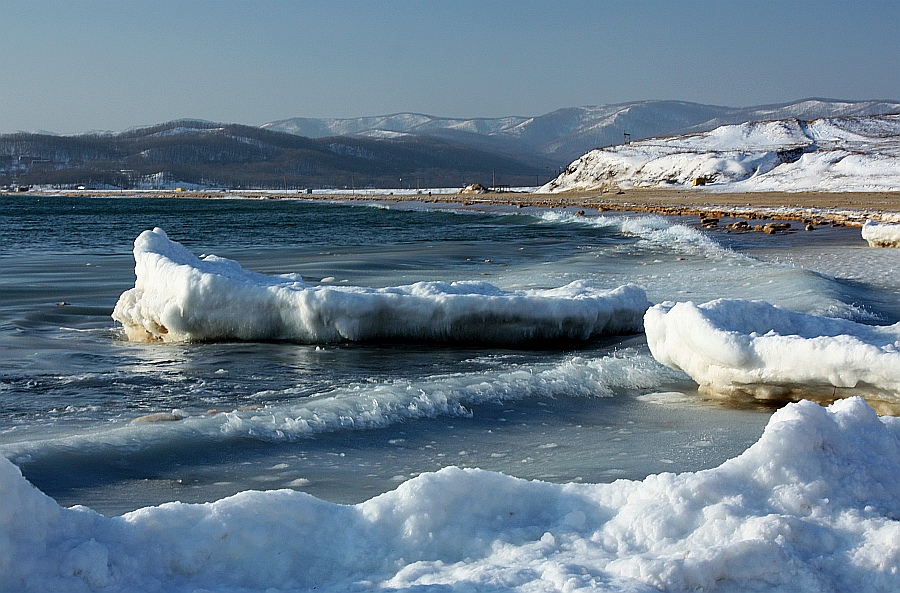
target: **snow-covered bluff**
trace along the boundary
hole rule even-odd
[[[802,122],[795,118],[722,126],[707,132],[672,137],[647,139],[623,145],[592,150],[574,162],[558,177],[543,187],[541,191],[600,190],[608,188],[693,186],[697,179],[719,191],[900,191],[900,114],[879,116],[828,118]]]

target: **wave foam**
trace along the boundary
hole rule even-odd
[[[543,221],[581,224],[601,228],[613,228],[624,234],[638,237],[642,244],[649,247],[661,247],[679,252],[718,256],[725,254],[737,255],[724,247],[706,234],[682,224],[673,223],[661,216],[653,215],[634,217],[614,217],[598,216],[592,217],[576,216],[568,213],[549,211],[540,216]]]
[[[485,403],[545,397],[610,397],[618,392],[655,388],[662,384],[684,381],[683,375],[660,364],[647,354],[625,349],[600,358],[569,357],[557,363],[528,366],[517,366],[485,372],[448,374],[405,380],[353,383],[317,395],[290,400],[287,393],[263,392],[256,394],[267,400],[273,395],[286,402],[219,412],[213,414],[181,409],[166,412],[181,417],[178,422],[152,423],[132,423],[85,433],[3,445],[0,453],[17,461],[34,460],[57,450],[102,451],[122,447],[130,450],[183,440],[217,440],[233,438],[249,438],[267,441],[291,441],[330,432],[384,428],[402,422],[445,416],[471,416],[470,408]]]

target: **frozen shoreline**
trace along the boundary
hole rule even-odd
[[[610,484],[554,484],[527,481],[485,471],[450,468],[420,476],[387,493],[354,506],[335,505],[294,491],[246,492],[208,504],[170,503],[107,519],[83,507],[65,509],[30,485],[12,464],[0,458],[0,535],[0,581],[10,590],[194,591],[208,588],[219,591],[398,590],[577,590],[632,591],[676,590],[893,591],[898,585],[898,425],[897,418],[879,418],[861,399],[852,398],[824,408],[810,402],[792,404],[775,413],[760,440],[742,454],[713,469],[692,473],[652,475],[642,481],[620,480]]]
[[[23,480],[13,467],[0,459],[0,581],[12,590],[215,591],[396,590],[597,590],[620,591],[688,590],[893,591],[898,586],[898,419],[878,417],[857,397],[823,408],[805,401],[777,411],[759,442],[699,471],[656,469],[647,477],[611,482],[566,477],[565,483],[524,480],[493,472],[447,467],[434,472],[415,469],[418,476],[355,505],[336,505],[286,488],[281,482],[256,481],[236,494],[203,504],[144,504],[128,515],[104,518],[83,507],[65,509]],[[565,220],[549,237],[559,241],[584,227],[623,235],[646,252],[628,271],[662,251],[672,267],[658,269],[696,283],[698,267],[721,289],[752,269],[751,279],[776,279],[762,267],[739,266],[727,274],[721,250],[699,231],[653,216],[578,217],[570,210],[539,212],[544,221]],[[539,394],[546,384],[560,385],[547,394],[595,393],[608,383],[603,365],[565,363],[560,374],[556,364],[489,374],[492,389],[482,389],[483,367],[449,379],[381,382],[403,396],[395,407],[379,393],[373,399],[375,412],[406,418],[427,417],[426,403],[477,401],[527,389]],[[310,432],[359,418],[379,420],[364,408],[340,405],[304,413],[295,408],[229,411],[201,417],[203,405],[195,415],[205,426],[277,431],[309,421]],[[154,353],[135,369],[142,375],[150,364],[162,381],[147,383],[137,377],[134,394],[173,387],[181,396],[197,375],[210,381],[228,366],[216,352],[181,366],[169,347],[126,345],[128,350]],[[776,239],[743,237],[789,255],[791,243],[813,243],[851,236],[888,274],[898,252],[866,249],[857,229],[837,228]],[[308,204],[161,200],[159,204],[142,204],[196,211],[223,206],[255,211],[311,210]],[[289,474],[296,461],[267,456],[257,476],[306,481],[310,474]],[[774,296],[794,293],[799,285],[827,291],[837,283],[807,273],[791,275]],[[346,208],[366,221],[383,216],[406,217],[406,207]],[[154,477],[158,484],[195,476],[196,465]],[[254,372],[274,350],[260,348],[240,368]],[[225,393],[238,381],[222,381],[185,395]],[[533,443],[566,456],[565,440],[544,438]],[[206,229],[187,216],[195,237],[223,231],[216,220]],[[499,426],[510,403],[498,407],[497,424],[477,424],[466,436]],[[128,424],[124,431],[172,431],[169,425]],[[650,357],[628,357],[607,362],[631,370]],[[337,207],[322,207],[324,226],[346,214]],[[220,438],[207,448],[227,467],[239,465],[217,448]],[[399,431],[386,435],[382,451],[393,452],[393,439],[413,439]],[[97,209],[117,207],[113,200],[75,200]],[[358,404],[355,382],[335,395]],[[438,215],[441,222],[487,217]],[[177,425],[193,432],[199,424],[189,417]],[[240,262],[250,250],[234,248],[228,254]],[[532,216],[511,216],[514,223],[533,225]],[[95,249],[74,264],[96,263]],[[53,470],[71,458],[63,456],[43,468]],[[295,389],[293,377],[274,388]],[[696,436],[697,451],[713,442]],[[98,461],[90,454],[76,472]],[[673,286],[664,292],[680,299],[679,287]],[[209,430],[188,444],[204,444]],[[591,448],[592,455],[612,455],[605,449]],[[473,202],[472,211],[496,211]],[[58,299],[46,297],[54,316]],[[669,387],[669,382],[655,379],[646,384]],[[183,462],[184,445],[171,457]],[[885,292],[897,285],[893,281],[880,284]],[[707,285],[701,294],[721,294]],[[143,465],[147,457],[125,457]],[[632,382],[633,374],[612,373]],[[289,365],[308,360],[290,356]],[[206,238],[189,247],[209,246]],[[350,454],[335,463],[351,464]],[[417,203],[408,209],[433,209]],[[273,264],[265,273],[283,271]],[[667,398],[664,391],[646,397]],[[24,210],[37,206],[21,200]],[[22,225],[22,235],[35,233]]]

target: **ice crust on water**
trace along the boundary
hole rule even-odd
[[[212,590],[221,592],[391,590],[493,591],[528,590],[686,591],[690,590],[814,592],[829,591],[885,592],[900,588],[900,418],[880,417],[859,398],[848,398],[825,408],[808,401],[789,405],[775,413],[757,444],[717,468],[694,473],[652,475],[644,480],[595,485],[531,482],[485,471],[451,468],[418,476],[390,492],[354,506],[335,505],[296,491],[246,492],[208,504],[168,503],[109,519],[80,506],[67,510],[30,485],[11,462],[0,460],[0,589],[11,591],[181,591]]]
[[[31,461],[58,449],[103,452],[118,448],[131,451],[184,439],[218,440],[236,438],[269,441],[292,441],[330,432],[378,429],[418,419],[451,416],[467,417],[472,415],[471,408],[487,402],[499,402],[538,398],[577,397],[611,397],[624,390],[646,390],[665,382],[683,380],[682,374],[660,364],[649,355],[626,349],[601,358],[568,357],[560,362],[471,373],[451,373],[412,379],[356,382],[310,397],[242,410],[238,409],[211,414],[200,411],[175,410],[160,415],[182,418],[177,422],[131,422],[84,433],[69,434],[1,446],[0,453],[17,463]],[[267,392],[256,394],[264,398]]]
[[[632,333],[641,331],[642,315],[649,305],[643,289],[630,284],[606,291],[581,280],[554,289],[507,292],[485,282],[421,282],[406,286],[382,288],[307,285],[296,275],[268,276],[245,270],[236,262],[212,255],[199,259],[181,245],[170,240],[162,229],[143,232],[135,241],[136,286],[121,295],[112,316],[121,323],[130,339],[155,341],[288,340],[309,343],[385,340],[459,341],[489,343],[519,343],[537,340],[575,339],[584,340],[602,334]]]
[[[868,243],[871,247],[883,247],[900,248],[900,224],[882,223],[878,223],[871,221],[866,221],[862,228],[862,236]]]
[[[685,371],[707,392],[725,395],[748,395],[763,399],[778,399],[813,394],[818,390],[820,396],[860,394],[891,405],[900,404],[900,325],[876,326],[789,311],[761,301],[719,299],[700,305],[690,302],[667,302],[653,306],[646,312],[644,323],[648,344],[654,357],[663,364]]]

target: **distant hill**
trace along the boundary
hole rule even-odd
[[[121,132],[100,132],[68,136],[23,133],[0,135],[0,184],[148,188],[178,185],[231,188],[411,188],[460,187],[476,182],[485,185],[533,186],[547,183],[574,160],[593,148],[621,145],[628,137],[631,141],[710,130],[725,124],[792,118],[805,121],[824,117],[857,116],[900,112],[900,102],[811,99],[784,104],[736,108],[672,101],[645,101],[602,106],[567,108],[536,117],[453,119],[410,113],[350,119],[291,118],[259,127],[185,119]]]
[[[796,102],[738,108],[673,101],[642,101],[608,105],[566,108],[536,117],[475,118],[471,119],[444,118],[412,113],[345,119],[325,119],[295,118],[271,122],[261,127],[313,138],[338,135],[358,137],[392,137],[427,136],[438,137],[482,149],[521,156],[546,157],[559,164],[567,164],[593,148],[622,144],[626,133],[632,140],[709,130],[722,125],[793,117],[804,120],[828,117],[874,115],[900,112],[900,102],[886,101],[841,101],[829,99],[806,99]]]
[[[825,118],[807,121],[794,118],[720,126],[714,130],[685,135],[640,140],[629,144],[592,150],[573,163],[555,180],[543,187],[543,191],[596,190],[641,187],[682,187],[700,184],[723,191],[900,191],[900,115]]]
[[[429,136],[415,136],[399,139],[337,136],[312,139],[257,127],[192,120],[180,120],[124,132],[63,136],[23,133],[0,135],[0,184],[114,187],[129,188],[169,187],[175,184],[195,184],[207,187],[239,188],[374,187],[461,187],[470,183],[517,185],[535,185],[551,178],[548,160],[536,158],[519,158]]]

